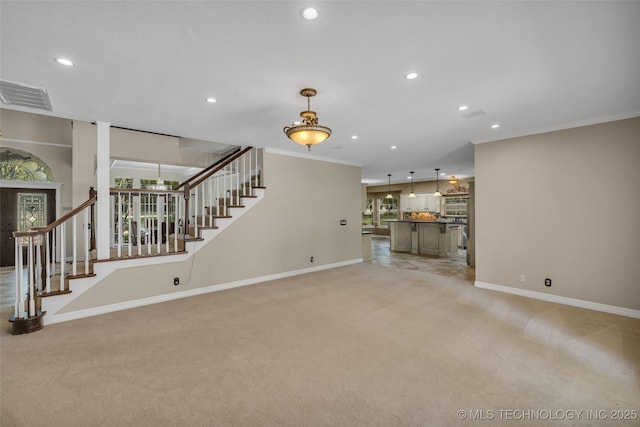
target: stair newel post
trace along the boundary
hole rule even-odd
[[[35,292],[35,284],[34,257],[34,248],[33,235],[28,235],[28,271],[29,281],[28,285],[29,303],[28,316],[30,317],[35,315],[35,300],[34,296]]]
[[[90,240],[89,233],[90,235],[89,222],[89,211],[85,208],[83,215],[85,225],[84,230],[84,255],[85,259],[84,266],[85,275],[89,275],[90,253]]]
[[[47,293],[51,292],[51,267],[50,260],[51,254],[49,248],[50,241],[49,236],[49,231],[45,235],[45,275],[46,273],[45,280],[45,290]]]
[[[24,314],[23,271],[22,247],[21,243],[22,237],[15,238],[14,235],[15,245],[15,264],[16,286],[16,296],[15,309],[14,313],[16,318],[23,318]]]
[[[185,240],[189,237],[189,217],[190,213],[189,208],[189,204],[191,188],[189,183],[184,184],[184,198],[185,202],[184,217],[184,228],[183,232]]]
[[[94,203],[90,207],[90,221],[89,225],[90,233],[90,250],[96,249],[96,245],[95,228],[94,226],[95,222],[95,216]],[[89,199],[97,197],[97,193],[94,187],[90,187],[89,192]]]

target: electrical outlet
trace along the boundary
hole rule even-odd
[[[312,262],[314,262],[314,258],[312,255],[310,258],[310,262],[314,263]]]
[[[545,278],[545,286],[550,287],[551,287],[552,283],[552,280],[549,278]]]
[[[526,282],[526,278],[525,274],[520,274],[520,281],[522,282]]]
[[[174,286],[178,286],[180,284],[180,280],[179,277],[175,277],[173,280],[173,282]]]

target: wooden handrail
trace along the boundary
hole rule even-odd
[[[192,189],[197,186],[203,182],[211,176],[220,170],[221,170],[229,164],[253,148],[249,146],[239,151],[228,157],[226,161],[211,170],[205,175],[203,176],[195,182],[190,184],[190,188]]]
[[[138,194],[145,193],[174,194],[185,194],[185,199],[189,198],[190,190],[197,186],[214,174],[228,165],[232,162],[254,148],[249,146],[243,149],[239,149],[224,158],[219,160],[181,184],[176,189],[170,190],[136,189],[110,188],[110,194],[122,192]],[[92,189],[90,198],[79,206],[44,227],[21,231],[15,231],[12,233],[14,237],[22,237],[42,235],[49,232],[58,226],[81,212],[88,207],[94,205],[97,201],[97,193]],[[186,191],[177,189],[186,185]],[[190,182],[199,177],[194,183]]]
[[[134,193],[134,195],[151,193],[156,194],[183,194],[183,190],[164,190],[146,189],[130,188],[132,189],[118,188],[110,187],[110,194],[113,195],[117,193]]]
[[[236,150],[230,153],[224,157],[220,159],[201,171],[186,180],[178,185],[175,189],[179,189],[183,187],[187,184],[199,177],[223,162],[224,162],[230,157],[238,153],[241,149],[239,146]]]
[[[41,235],[46,233],[52,230],[64,222],[81,212],[88,207],[96,203],[97,199],[97,193],[82,204],[76,208],[57,219],[51,223],[44,227],[29,230],[21,231],[15,231],[12,233],[14,237],[23,237],[33,235]]]

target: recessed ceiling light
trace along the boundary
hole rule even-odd
[[[209,97],[205,99],[206,102],[211,103],[216,103],[217,101],[216,99],[212,97]]]
[[[55,58],[55,62],[59,63],[58,64],[70,67],[74,65],[72,61],[68,59],[64,58]]]
[[[417,78],[418,74],[414,72],[411,72],[405,75],[405,79],[411,80]]]
[[[495,129],[500,127],[500,125],[498,124],[494,124],[490,126],[492,127],[490,128]]]
[[[395,145],[393,145],[389,148],[392,150],[396,150],[397,148],[397,146]]]
[[[295,125],[299,125],[302,123],[299,121],[294,121],[293,124]]]
[[[358,139],[358,136],[357,135],[353,135],[352,134],[351,139],[354,140]]]
[[[440,176],[444,176],[447,174],[444,172],[440,172],[439,174]]]
[[[458,107],[458,111],[464,111],[468,109],[468,106],[467,105],[463,105]]]
[[[318,11],[314,8],[303,8],[300,12],[301,15],[304,19],[309,20],[315,20],[319,15]]]

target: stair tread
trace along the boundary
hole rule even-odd
[[[63,278],[68,280],[84,278],[91,277],[95,277],[96,275],[92,273],[88,273],[90,274],[84,274],[68,275]],[[95,260],[94,261],[95,263]]]
[[[68,290],[59,291],[61,290],[46,292],[44,292],[38,295],[41,297],[47,297],[59,295],[68,294],[72,292],[71,290],[67,289]]]
[[[185,249],[181,251],[165,253],[159,253],[138,255],[134,255],[128,256],[129,255],[124,255],[120,257],[115,257],[104,259],[100,259],[94,260],[95,263],[115,261],[121,261],[133,259],[137,259],[157,257],[178,255],[188,253]],[[193,239],[185,239],[185,241],[189,241]],[[78,278],[78,276],[74,276],[76,277],[71,278]],[[94,274],[89,276],[95,276]]]

